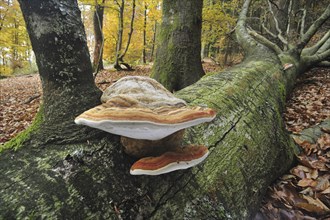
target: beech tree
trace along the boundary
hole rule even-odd
[[[165,86],[169,91],[177,91],[199,80],[204,74],[201,62],[201,37],[202,11],[203,0],[186,0],[178,1],[164,0],[162,10],[163,16],[158,39],[156,55],[152,73],[152,77]]]
[[[103,26],[104,6],[105,0],[102,0],[101,4],[99,4],[96,0],[95,3],[95,10],[93,16],[93,24],[95,39],[94,49],[93,60],[93,69],[96,73],[100,70],[104,69],[103,64],[103,51],[104,43],[103,30]]]
[[[130,45],[131,39],[132,38],[135,14],[135,6],[136,8],[135,0],[132,0],[132,13],[130,23],[130,28],[126,45],[124,51],[122,51],[123,38],[124,20],[124,15],[125,1],[121,0],[121,4],[118,0],[115,1],[118,7],[118,16],[119,20],[118,27],[116,51],[114,67],[118,70],[123,70],[122,65],[128,70],[132,70],[132,67],[127,63],[125,63],[123,59],[127,52]]]
[[[320,48],[328,48],[328,40],[321,39],[313,46],[304,48],[315,33],[330,16],[330,5],[312,24],[304,33],[292,53],[275,48],[271,41],[246,29],[246,21],[250,0],[245,1],[237,24],[236,33],[238,41],[245,52],[246,59],[240,64],[222,72],[204,77],[192,85],[174,94],[185,100],[191,105],[204,105],[214,108],[218,113],[216,119],[210,123],[195,127],[186,131],[185,142],[206,145],[210,151],[208,158],[200,165],[188,170],[183,170],[159,176],[130,176],[129,169],[134,160],[123,153],[117,136],[74,125],[73,118],[83,111],[98,104],[100,94],[93,82],[92,71],[77,3],[71,0],[33,0],[28,2],[20,0],[21,6],[38,63],[44,94],[43,106],[34,127],[5,145],[8,149],[16,142],[16,151],[10,148],[0,154],[0,216],[5,219],[24,218],[44,218],[83,219],[87,218],[120,219],[248,219],[256,212],[269,184],[289,168],[294,161],[295,145],[284,127],[281,115],[286,97],[290,92],[298,74],[315,63],[319,63],[325,52]],[[310,51],[316,51],[313,55],[303,55]],[[304,62],[311,58],[311,62]]]
[[[36,137],[44,142],[65,143],[73,141],[78,137],[88,136],[86,129],[79,128],[72,123],[72,121],[78,113],[82,112],[85,107],[92,106],[99,103],[98,98],[101,93],[97,88],[93,82],[92,69],[90,58],[86,42],[86,37],[80,16],[80,12],[75,1],[68,1],[64,4],[59,1],[36,1],[21,1],[20,4],[26,24],[36,59],[42,83],[43,97],[43,102],[34,125],[29,129],[37,130]],[[25,140],[20,139],[20,142]]]

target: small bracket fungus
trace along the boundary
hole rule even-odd
[[[213,109],[196,106],[192,107],[186,105],[185,101],[177,98],[156,81],[148,77],[132,76],[122,78],[105,90],[101,98],[102,104],[84,112],[75,119],[76,124],[86,125],[91,127],[122,136],[121,141],[127,154],[137,157],[152,156],[158,156],[153,159],[147,159],[149,162],[161,160],[173,161],[165,164],[164,169],[158,167],[156,172],[145,172],[138,168],[131,174],[146,174],[155,175],[170,172],[174,170],[188,168],[198,163],[205,159],[208,153],[204,153],[202,160],[198,157],[191,160],[168,160],[166,158],[184,158],[188,153],[189,149],[197,150],[195,148],[189,147],[181,152],[176,151],[168,152],[181,145],[184,129],[202,123],[211,121],[215,118],[216,113]],[[174,166],[174,162],[180,164],[180,166]],[[164,157],[159,155],[164,153]]]
[[[186,146],[177,148],[177,150],[164,153],[160,156],[156,157],[146,157],[139,160],[132,165],[130,172],[133,175],[158,175],[182,169],[186,169],[196,165],[203,161],[207,157],[209,153],[208,149],[204,146]]]

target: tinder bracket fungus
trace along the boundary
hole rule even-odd
[[[75,120],[76,124],[86,125],[95,128],[114,134],[121,135],[121,142],[126,153],[137,158],[142,158],[133,164],[130,174],[135,175],[157,175],[191,167],[196,165],[203,161],[208,155],[208,149],[204,146],[181,146],[185,128],[212,121],[216,115],[213,109],[196,106],[194,107],[187,106],[185,101],[177,98],[156,81],[148,77],[134,76],[129,76],[121,79],[106,89],[101,98],[102,104],[86,111],[80,115]]]

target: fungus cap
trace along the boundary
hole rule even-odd
[[[162,106],[185,106],[186,102],[183,100],[176,97],[161,84],[155,80],[149,77],[139,76],[128,76],[122,78],[115,83],[108,87],[103,93],[101,97],[101,102],[105,103],[112,99],[118,97],[116,96],[127,97],[133,99],[143,107],[154,108]]]
[[[183,147],[178,148],[178,150],[164,153],[163,155],[156,157],[149,157],[143,158],[139,160],[133,164],[130,170],[130,175],[158,175],[182,169],[186,169],[194,166],[202,162],[208,156],[209,152],[206,146],[189,146]]]
[[[135,107],[107,106],[106,103],[89,110],[81,114],[75,119],[75,123],[90,126],[111,133],[135,139],[158,140],[163,138],[177,131],[206,122],[212,121],[216,115],[215,111],[209,108],[195,107],[187,107],[165,106],[152,109],[143,107]]]
[[[176,97],[155,80],[148,77],[134,76],[129,76],[121,79],[106,89],[101,98],[102,104],[84,112],[75,119],[75,123],[85,125],[106,131],[107,132],[136,139],[157,140],[161,139],[179,130],[205,122],[213,120],[216,114],[215,111],[209,108],[195,107],[187,107],[185,101]]]

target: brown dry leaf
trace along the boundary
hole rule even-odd
[[[313,161],[312,160],[311,165],[314,169],[317,169],[321,171],[328,171],[328,168],[327,168],[325,163],[319,160],[315,160],[317,161]]]
[[[294,179],[297,177],[295,175],[287,174],[284,175],[280,178],[285,181],[286,180]]]
[[[302,155],[297,156],[298,159],[301,164],[309,168],[314,169],[316,168],[310,163],[312,162],[310,158],[306,155],[304,154],[300,154]],[[311,172],[309,171],[304,171],[307,172]]]
[[[307,186],[316,187],[318,184],[318,182],[312,179],[307,178],[303,178],[305,179],[300,180],[297,185],[301,187],[309,187]]]
[[[321,214],[322,212],[322,214],[326,212],[320,207],[316,205],[308,203],[297,203],[296,206],[297,207],[301,209],[305,210],[311,213],[317,213]]]
[[[328,134],[324,134],[324,135],[320,137],[317,141],[317,143],[318,143],[321,150],[326,150],[330,148],[330,135]]]
[[[330,209],[321,201],[317,198],[315,199],[309,196],[303,195],[303,198],[307,200],[309,204],[311,204],[320,208],[322,210],[319,212],[330,212]]]
[[[315,187],[315,190],[320,191],[324,191],[328,188],[330,187],[329,179],[330,175],[325,175],[323,176],[322,176],[318,178],[317,179],[317,183]]]
[[[330,187],[328,187],[328,188],[321,192],[321,194],[330,194]]]
[[[296,176],[301,179],[306,178],[305,172],[295,167],[296,168],[291,169],[290,172],[292,174]]]
[[[303,190],[298,193],[311,196],[313,196],[314,192],[314,190],[310,187],[308,187]]]

